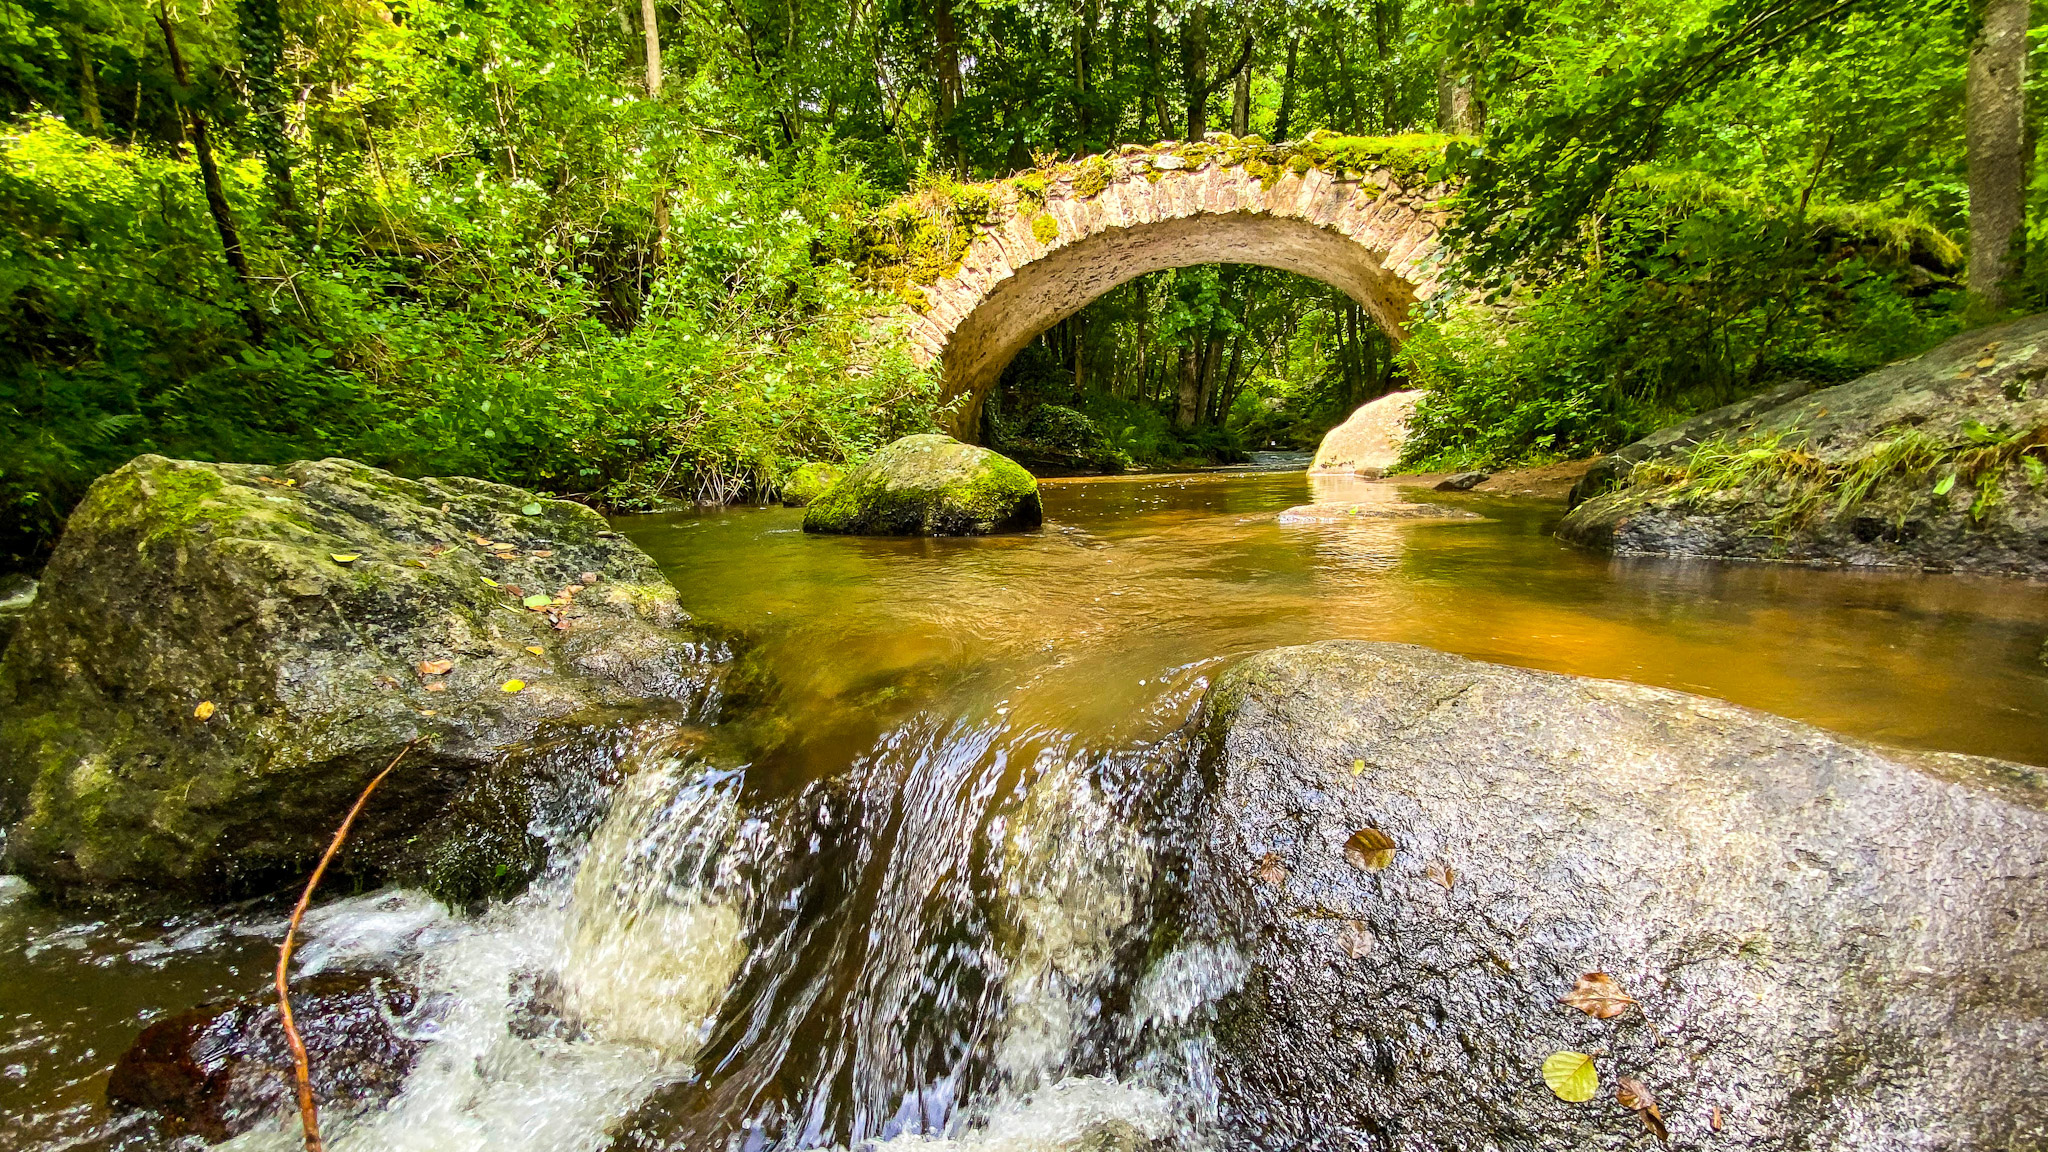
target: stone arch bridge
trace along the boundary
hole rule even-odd
[[[1010,360],[1043,331],[1125,281],[1150,271],[1217,262],[1264,264],[1324,281],[1346,292],[1394,339],[1404,338],[1410,309],[1442,291],[1440,233],[1446,218],[1445,137],[1364,138],[1321,135],[1283,146],[1215,136],[1200,144],[1165,143],[1040,168],[992,183],[926,189],[881,212],[863,231],[863,265],[871,278],[895,288],[912,305],[905,334],[918,361],[941,366],[945,398],[963,397],[948,421],[956,437],[975,439],[982,402]]]

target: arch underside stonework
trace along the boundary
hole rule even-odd
[[[946,398],[965,397],[950,413],[950,431],[965,440],[974,438],[982,402],[1010,360],[1039,334],[1117,286],[1139,275],[1163,269],[1221,262],[1266,265],[1321,280],[1347,293],[1395,339],[1403,338],[1410,309],[1438,293],[1443,187],[1403,188],[1391,169],[1371,170],[1343,179],[1317,169],[1264,179],[1238,166],[1210,163],[1187,170],[1159,170],[1171,158],[1144,155],[1115,158],[1117,177],[1089,195],[1063,181],[1049,188],[1041,210],[1011,209],[973,239],[957,270],[925,288],[925,302],[906,333],[920,361],[940,364]]]

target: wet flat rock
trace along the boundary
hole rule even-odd
[[[274,997],[209,1003],[150,1024],[117,1063],[108,1081],[108,1105],[117,1110],[150,1112],[165,1137],[196,1136],[211,1142],[223,1141],[296,1109],[293,1064]],[[361,974],[336,974],[301,979],[293,989],[294,1018],[308,1051],[311,1086],[322,1109],[374,1107],[393,1099],[424,1042],[406,1035],[405,1026],[433,1009],[402,983]]]
[[[1280,524],[1326,524],[1371,521],[1445,521],[1480,520],[1485,518],[1469,510],[1437,503],[1383,501],[1318,503],[1292,507],[1279,514]]]
[[[1639,1116],[1615,1100],[1620,1077],[1638,1080],[1655,1095],[1675,1149],[1882,1150],[2040,1148],[2048,1138],[2048,817],[2041,771],[1979,758],[1889,752],[1731,705],[1663,690],[1489,665],[1409,646],[1330,641],[1255,655],[1223,675],[1207,700],[1198,753],[1207,791],[1195,836],[1194,924],[1236,944],[1253,963],[1246,985],[1221,1005],[1216,1061],[1226,1126],[1241,1148],[1513,1150],[1656,1147]],[[1587,1103],[1565,1103],[1547,1088],[1540,1068],[1558,1050],[1594,1054],[1600,1088]],[[1606,973],[1628,1001],[1602,1019],[1559,1001],[1590,973]]]

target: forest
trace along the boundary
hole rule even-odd
[[[1792,376],[1837,381],[2048,297],[2029,10],[2017,0],[1544,0],[1144,0],[0,0],[0,326],[0,569],[35,569],[89,482],[138,453],[263,463],[340,454],[410,475],[473,474],[622,510],[765,497],[801,462],[852,460],[942,417],[935,377],[874,328],[896,299],[862,274],[862,222],[893,200],[1132,144],[1169,140],[1438,134],[1444,179],[1459,188],[1452,234],[1460,291],[1423,310],[1397,345],[1336,288],[1269,268],[1216,264],[1156,272],[1126,283],[1046,333],[1013,362],[982,423],[993,443],[1064,427],[1109,467],[1183,466],[1313,443],[1360,402],[1402,385],[1424,388],[1409,464],[1496,466],[1583,456]],[[1202,380],[1199,410],[1176,408],[1173,381]]]

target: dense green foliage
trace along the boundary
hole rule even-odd
[[[469,472],[618,506],[767,494],[803,460],[848,461],[939,418],[933,381],[878,324],[903,285],[871,278],[878,213],[908,193],[954,196],[967,183],[1158,138],[1465,133],[1444,155],[1464,179],[1459,300],[1417,317],[1404,352],[1336,291],[1269,270],[1235,267],[1162,271],[1124,285],[1050,332],[1014,365],[986,432],[1087,468],[1225,458],[1267,444],[1306,446],[1357,403],[1410,380],[1430,388],[1416,460],[1504,462],[1606,448],[1662,420],[1796,373],[1845,374],[1923,345],[1960,324],[1954,242],[1967,222],[1961,88],[1972,20],[1962,0],[1698,0],[1662,5],[1513,0],[1146,1],[887,0],[880,4],[547,0],[0,0],[0,321],[11,354],[0,367],[0,566],[35,564],[87,482],[138,451],[261,461],[341,452],[410,473]]]

